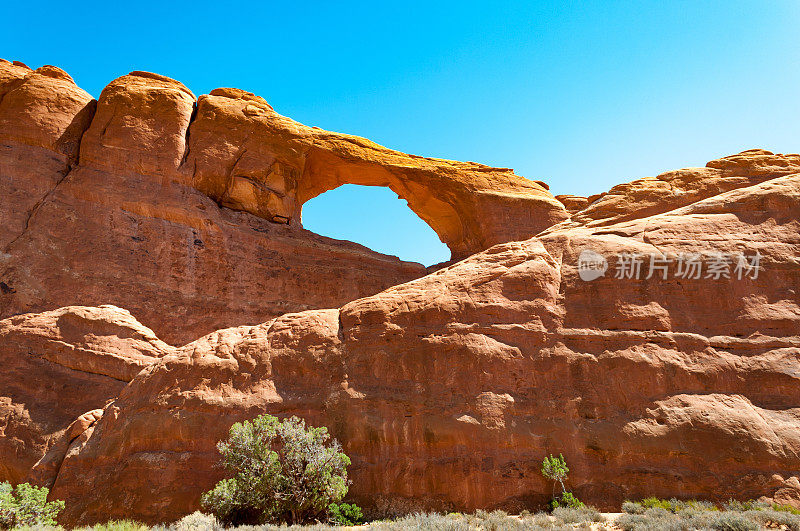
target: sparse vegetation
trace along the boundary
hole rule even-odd
[[[327,428],[307,427],[304,420],[294,417],[280,421],[271,415],[262,415],[252,420],[234,424],[227,439],[217,444],[225,466],[235,476],[221,481],[202,497],[202,505],[222,523],[228,525],[279,523],[289,522],[295,524],[327,519],[330,505],[340,502],[348,491],[347,468],[351,461],[341,450],[341,445],[328,434]]]
[[[649,497],[637,502],[626,501],[623,505],[623,511],[629,513],[638,514],[642,514],[648,509],[661,509],[674,514],[689,509],[693,509],[701,511],[718,511],[717,506],[711,502],[695,500],[679,500],[675,498],[668,499],[661,499],[653,497]]]
[[[56,520],[58,513],[65,507],[64,502],[59,500],[47,502],[49,488],[32,486],[27,483],[20,484],[13,488],[9,483],[3,481],[0,485],[0,529],[5,529],[40,526],[56,526]]]
[[[800,515],[794,513],[799,511],[790,507],[784,507],[789,510],[776,510],[781,506],[755,501],[743,501],[730,500],[724,504],[722,509],[707,501],[647,498],[638,502],[627,501],[623,505],[623,510],[627,513],[616,520],[616,525],[625,531],[676,530],[698,530],[743,531],[771,528],[800,531]]]
[[[592,522],[601,521],[602,517],[598,512],[592,509],[577,510],[573,509],[564,509],[557,513],[549,514],[541,512],[534,514],[527,512],[516,517],[509,515],[502,511],[496,511],[488,512],[479,510],[473,515],[467,515],[456,513],[451,513],[447,515],[435,514],[416,514],[403,517],[396,520],[373,523],[369,525],[369,530],[386,531],[397,531],[411,529],[431,531],[465,531],[479,529],[485,531],[509,531],[546,530],[553,531],[572,530],[590,525]]]
[[[800,516],[788,510],[775,510],[771,505],[760,502],[727,502],[721,509],[708,502],[669,500],[660,500],[657,504],[652,497],[645,508],[641,502],[626,502],[626,507],[637,512],[627,512],[613,522],[613,526],[598,529],[620,529],[626,531],[746,531],[762,529],[781,529],[791,531],[800,531]],[[593,524],[610,525],[596,509],[585,507],[580,509],[558,508],[551,513],[540,512],[535,514],[525,511],[515,517],[499,510],[490,512],[478,510],[473,514],[451,513],[446,514],[430,513],[412,514],[392,520],[377,521],[364,525],[366,531],[398,531],[410,529],[429,531],[535,531],[539,530],[560,531],[592,528]],[[130,521],[115,521],[76,531],[201,531],[221,531],[225,529],[214,516],[196,512],[172,524],[150,528],[142,524]],[[341,531],[342,527],[317,522],[309,525],[245,525],[227,528],[234,531]],[[63,531],[63,529],[46,525],[16,527],[20,531]],[[727,507],[743,508],[743,510],[731,509]]]
[[[98,524],[94,526],[80,528],[76,531],[149,531],[150,527],[144,524],[130,520],[115,520],[102,524]]]
[[[618,529],[624,531],[752,531],[764,529],[800,531],[800,510],[793,507],[752,500],[747,501],[729,500],[719,506],[707,501],[651,498],[635,501],[625,501],[622,507],[624,514],[609,523],[597,509],[581,504],[575,507],[558,506],[549,513],[523,511],[514,517],[501,510],[489,511],[478,510],[473,514],[451,513],[421,513],[408,515],[391,520],[372,521],[363,527],[370,531],[399,531],[409,529],[424,531],[535,531],[540,530],[559,531],[581,529]],[[273,417],[262,416],[252,421],[234,425],[229,438],[219,445],[227,463],[249,463],[244,456],[276,465],[274,460],[282,464],[283,452],[300,452],[292,457],[305,463],[310,458],[303,450],[315,449],[310,456],[324,456],[322,464],[339,459],[340,447],[318,428],[307,428],[303,422],[295,418],[280,422]],[[152,527],[130,520],[118,520],[89,527],[78,528],[74,531],[242,531],[340,531],[342,527],[362,524],[364,518],[361,509],[354,504],[331,502],[319,514],[324,514],[328,523],[319,520],[307,525],[280,523],[243,524],[227,526],[213,514],[195,512],[171,524]],[[13,488],[7,483],[0,483],[0,528],[18,531],[65,531],[55,523],[58,512],[64,508],[64,502],[46,502],[48,490],[23,484]],[[289,435],[306,434],[296,439],[303,445],[286,447],[286,439]],[[555,464],[566,479],[568,468],[560,455]],[[335,490],[343,497],[347,488]],[[564,488],[561,501],[570,493]],[[320,467],[319,462],[311,460],[312,466]],[[312,480],[319,476],[311,473]]]

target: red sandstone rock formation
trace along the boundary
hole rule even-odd
[[[3,365],[0,375],[0,412],[2,428],[0,440],[0,479],[19,482],[31,475],[40,483],[51,484],[67,449],[65,444],[81,434],[89,426],[82,421],[96,418],[107,403],[114,399],[131,379],[146,366],[174,350],[133,318],[126,310],[111,306],[97,308],[67,307],[39,314],[25,314],[0,321],[0,349]],[[93,413],[79,419],[86,412]]]
[[[29,214],[28,227],[8,250],[12,283],[5,283],[5,313],[28,304],[45,306],[106,296],[113,291],[176,338],[181,320],[193,332],[220,321],[252,321],[265,308],[238,313],[256,295],[248,288],[214,306],[208,285],[230,290],[238,280],[202,261],[185,262],[175,244],[193,226],[219,250],[243,240],[240,257],[280,240],[286,269],[276,274],[276,285],[289,283],[306,262],[287,259],[314,236],[297,227],[301,202],[342,182],[391,185],[465,259],[426,276],[329,309],[287,313],[257,324],[219,330],[178,348],[168,346],[117,308],[72,308],[0,321],[0,352],[13,371],[2,375],[0,413],[10,428],[0,438],[1,480],[29,478],[52,486],[52,496],[66,500],[65,524],[131,517],[156,523],[196,510],[200,494],[221,477],[214,445],[234,421],[264,413],[302,416],[313,424],[328,426],[352,458],[353,497],[372,511],[383,513],[415,509],[536,508],[550,496],[538,468],[545,453],[563,452],[571,466],[571,487],[583,499],[607,509],[625,499],[651,495],[718,499],[766,496],[797,503],[800,494],[800,157],[757,150],[619,186],[587,201],[562,197],[566,210],[547,191],[508,172],[399,154],[363,140],[310,129],[279,116],[260,98],[227,88],[200,98],[193,117],[191,93],[175,81],[141,73],[116,80],[104,92],[81,144],[79,158],[52,159],[68,167],[68,177]],[[649,256],[739,252],[761,257],[759,274],[717,279],[664,277],[614,278],[626,252]],[[125,245],[113,268],[98,266],[97,238],[117,246],[129,235],[146,234],[147,251],[173,260],[143,259]],[[333,285],[330,251],[340,244],[342,263],[355,247],[319,238],[318,290]],[[582,281],[576,264],[585,249],[608,257],[606,275]],[[484,219],[481,209],[522,222],[515,229]],[[4,140],[30,160],[44,168],[41,152]],[[177,298],[186,283],[201,282],[193,297]],[[27,211],[25,206],[2,213],[13,221]],[[83,236],[71,217],[93,224]],[[64,386],[80,386],[82,393],[52,393]],[[19,173],[1,181],[21,188]],[[320,301],[305,291],[296,301]],[[251,227],[264,227],[254,244]],[[89,248],[68,247],[71,237]],[[183,299],[182,314],[169,316]],[[361,251],[385,268],[386,261]],[[208,318],[198,301],[209,303]]]
[[[425,274],[425,267],[373,252],[361,246],[322,237],[301,229],[300,214],[304,202],[343,183],[389,186],[449,245],[456,259],[501,242],[526,238],[567,217],[565,209],[545,188],[506,169],[408,155],[384,148],[364,139],[303,126],[274,112],[263,99],[237,89],[217,89],[197,100],[180,82],[150,73],[135,72],[111,82],[95,102],[55,66],[35,70],[0,61],[0,192],[11,199],[1,214],[0,317],[76,304],[93,305],[111,303],[126,307],[170,344],[182,344],[221,327],[262,321],[292,311],[335,306]]]
[[[573,214],[582,210],[590,203],[587,197],[564,194],[555,196],[565,207],[570,214]]]

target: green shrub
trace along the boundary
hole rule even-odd
[[[640,504],[646,509],[660,508],[666,511],[674,513],[678,511],[676,504],[674,504],[669,500],[652,497],[649,497],[641,500]]]
[[[336,524],[349,526],[358,525],[363,522],[363,513],[360,507],[354,504],[342,503],[339,504],[331,503],[328,508],[328,514],[331,521]]]
[[[673,498],[667,500],[653,497],[649,497],[637,502],[625,501],[622,506],[623,511],[630,514],[640,514],[649,509],[661,509],[676,514],[680,512],[690,510],[702,512],[719,511],[716,505],[710,502],[698,500],[680,500]]]
[[[47,497],[49,493],[49,488],[32,486],[28,483],[18,484],[13,490],[9,483],[3,481],[0,485],[0,528],[5,529],[25,526],[29,527],[38,526],[56,526],[56,520],[58,513],[66,506],[62,500],[47,502]]]
[[[324,518],[331,503],[338,503],[348,492],[346,468],[351,462],[341,450],[341,446],[335,439],[331,439],[326,428],[307,427],[304,420],[294,417],[280,421],[271,415],[262,415],[252,420],[233,424],[228,439],[217,444],[224,467],[235,476],[222,480],[210,491],[204,494],[201,500],[202,505],[225,524],[231,525],[288,522],[298,524],[317,518]]]
[[[742,501],[730,499],[722,504],[723,508],[728,511],[737,511],[741,512],[755,510],[761,510],[769,507],[769,504],[752,500]]]
[[[800,515],[800,510],[790,505],[772,504],[771,507],[773,510],[781,512],[786,512],[790,513],[794,515]],[[769,505],[766,506],[769,507]]]
[[[558,508],[564,508],[581,509],[585,507],[585,504],[578,499],[572,492],[566,491],[559,497],[554,497],[550,503],[550,509],[554,510]]]

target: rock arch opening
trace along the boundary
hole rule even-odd
[[[451,253],[432,228],[409,208],[408,204],[388,187],[344,184],[321,194],[307,201],[302,208],[302,225],[307,229],[324,236],[358,243],[380,253],[398,256],[401,260],[417,262],[427,266],[450,260]]]

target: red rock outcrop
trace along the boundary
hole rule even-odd
[[[783,175],[788,175],[800,172],[800,154],[783,155],[760,149],[753,149],[734,155],[711,161],[703,168],[688,168],[666,172],[655,177],[647,177],[616,186],[607,192],[587,198],[588,205],[572,216],[572,221],[592,226],[604,225],[666,212],[727,191],[747,186]]]
[[[570,214],[573,214],[582,210],[588,206],[589,202],[587,197],[565,194],[555,196],[565,207]]]
[[[421,509],[539,508],[552,492],[538,471],[544,454],[563,452],[571,467],[570,486],[580,498],[604,508],[617,508],[623,499],[654,495],[713,499],[768,497],[795,504],[800,494],[800,157],[755,150],[620,186],[596,197],[551,197],[545,187],[502,170],[398,154],[364,140],[305,127],[275,113],[261,98],[233,89],[219,89],[197,100],[180,83],[151,74],[135,73],[113,82],[101,95],[76,159],[39,140],[2,138],[10,153],[23,153],[33,166],[60,168],[67,177],[34,204],[3,213],[23,228],[6,248],[2,272],[2,312],[111,299],[122,304],[172,343],[222,323],[244,325],[218,330],[180,347],[170,347],[120,309],[75,307],[0,321],[0,353],[10,369],[0,375],[0,412],[7,420],[0,441],[1,479],[32,480],[52,486],[52,497],[67,500],[64,523],[71,525],[127,517],[158,523],[197,510],[200,494],[220,478],[215,445],[234,421],[264,413],[304,416],[311,424],[328,426],[351,457],[352,497],[375,514]],[[455,257],[470,256],[430,274],[357,247],[312,235],[299,226],[300,207],[308,198],[345,182],[390,186],[449,243]],[[741,255],[760,258],[759,268],[708,275],[711,260]],[[677,276],[678,258],[698,254],[706,268],[698,278]],[[27,83],[69,83],[5,63],[0,66]],[[3,187],[23,187],[19,164],[5,161]],[[603,274],[585,281],[577,265],[587,251]],[[625,276],[626,259],[642,258],[640,274]],[[403,277],[422,277],[389,288],[385,283]],[[666,271],[647,268],[666,257]],[[365,286],[374,265],[377,281]]]
[[[32,474],[40,483],[51,484],[69,443],[84,431],[86,419],[96,420],[105,405],[117,396],[127,383],[143,368],[174,349],[158,339],[153,332],[140,324],[126,310],[111,306],[97,308],[67,307],[46,313],[21,315],[0,321],[0,355],[3,365],[0,377],[0,478],[17,483]],[[86,417],[75,419],[89,412]]]
[[[623,499],[652,495],[720,499],[768,496],[791,501],[800,468],[800,271],[795,258],[800,250],[800,175],[794,174],[720,194],[667,213],[596,228],[565,228],[527,241],[499,245],[425,277],[334,309],[289,314],[258,326],[222,330],[190,344],[141,372],[108,408],[92,434],[66,457],[54,487],[54,496],[67,499],[69,521],[88,522],[129,513],[153,522],[195,510],[200,493],[219,479],[214,446],[232,422],[264,412],[302,416],[315,424],[329,426],[352,458],[353,497],[371,509],[382,513],[415,509],[535,508],[546,502],[550,489],[538,471],[543,454],[562,451],[572,466],[571,486],[581,498],[605,508],[616,508]],[[613,272],[615,254],[625,252],[760,252],[763,270],[757,278],[677,280],[670,278],[614,279],[613,274],[588,282],[580,279],[575,265],[583,248],[608,255]],[[88,501],[84,492],[102,492]]]
[[[106,86],[97,102],[74,85],[68,75],[52,66],[34,70],[0,61],[0,191],[13,199],[2,215],[0,278],[0,317],[76,304],[95,305],[110,303],[126,307],[167,342],[179,345],[219,328],[246,323],[254,324],[287,312],[339,305],[425,274],[425,267],[372,252],[361,246],[316,235],[302,229],[300,218],[302,203],[325,191],[346,183],[391,187],[438,233],[457,259],[503,241],[526,238],[567,217],[565,209],[543,186],[501,169],[474,164],[423,158],[392,151],[364,139],[303,126],[274,112],[263,99],[236,89],[218,89],[198,99],[179,82],[154,74],[136,71]]]
[[[90,95],[76,86],[70,76],[56,67],[46,66],[34,71],[25,66],[0,61],[0,190],[4,199],[4,205],[0,212],[0,249],[5,250],[13,240],[26,230],[29,219],[46,197],[68,172],[70,167],[77,159],[81,135],[91,121],[95,103]]]

